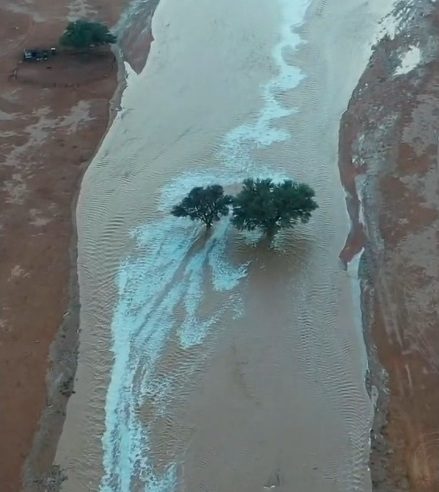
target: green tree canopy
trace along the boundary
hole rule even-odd
[[[232,198],[224,194],[223,186],[217,185],[212,185],[205,188],[201,187],[196,187],[192,189],[188,195],[184,198],[180,204],[174,206],[171,213],[177,217],[189,217],[193,220],[199,220],[203,222],[207,228],[211,227],[214,221],[219,221],[222,216],[226,216],[229,212],[229,206],[232,202]]]
[[[240,230],[253,230],[260,227],[267,236],[271,238],[282,228],[292,227],[299,222],[305,223],[309,221],[311,214],[318,206],[314,200],[315,192],[308,184],[296,183],[290,180],[286,180],[280,183],[275,183],[270,179],[246,179],[243,184],[243,188],[233,201],[233,214],[232,223]]]
[[[98,22],[92,22],[84,20],[77,20],[77,21],[69,23],[64,33],[60,39],[60,44],[64,46],[80,49],[88,48],[93,45],[111,44],[116,42],[116,36],[111,33],[106,25]]]

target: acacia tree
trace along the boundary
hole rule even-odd
[[[208,229],[212,226],[213,222],[219,221],[222,216],[228,215],[229,211],[229,206],[232,201],[232,197],[224,194],[223,186],[218,185],[212,185],[205,188],[201,187],[194,187],[187,196],[183,199],[181,203],[173,207],[171,214],[177,217],[189,217],[193,220],[199,220],[203,222]]]
[[[315,192],[309,185],[286,180],[280,183],[275,183],[270,179],[246,179],[243,184],[243,188],[233,201],[233,214],[232,223],[240,230],[252,230],[259,228],[271,239],[280,229],[292,227],[299,222],[305,223],[309,221],[311,214],[318,206],[314,200]]]
[[[110,32],[108,28],[105,24],[83,20],[77,20],[68,24],[66,29],[60,40],[61,45],[78,49],[84,49],[99,45],[112,44],[116,42],[116,36]]]

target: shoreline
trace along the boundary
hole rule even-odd
[[[74,392],[76,372],[78,364],[78,352],[80,348],[80,286],[78,276],[78,238],[76,213],[83,180],[89,167],[92,163],[121,108],[120,103],[127,84],[127,76],[124,63],[132,63],[137,73],[142,71],[147,61],[151,44],[154,39],[151,32],[151,19],[160,0],[151,0],[145,12],[147,24],[142,24],[142,15],[137,21],[137,28],[147,32],[146,44],[138,43],[133,46],[133,32],[128,33],[122,25],[118,30],[118,43],[112,50],[116,63],[116,86],[112,96],[108,100],[108,118],[105,130],[102,134],[89,161],[78,178],[71,206],[72,236],[69,251],[71,266],[69,282],[69,300],[67,312],[52,344],[50,352],[51,369],[47,376],[48,402],[43,411],[30,453],[24,466],[23,490],[31,492],[49,487],[61,491],[62,484],[68,477],[63,469],[55,462],[58,443],[61,436],[65,420],[66,412],[70,397]],[[42,467],[40,463],[42,453],[47,453],[48,444],[50,447],[50,457]],[[69,362],[67,366],[68,375],[66,380],[66,357]],[[130,5],[125,3],[125,12],[130,9]],[[123,18],[124,12],[122,8],[119,20]]]
[[[135,55],[138,68],[145,63],[152,37],[147,25],[143,31],[149,44],[132,46],[131,40],[126,41],[124,26],[119,26],[121,49],[101,53],[90,66],[81,66],[85,61],[62,54],[55,59],[37,64],[20,64],[20,48],[33,45],[50,46],[54,44],[70,18],[83,15],[75,11],[75,2],[68,0],[54,7],[43,0],[39,0],[35,6],[6,2],[1,8],[2,38],[7,48],[2,54],[0,110],[1,152],[2,159],[0,198],[3,208],[0,224],[0,234],[9,240],[2,242],[0,336],[1,372],[9,375],[0,382],[0,390],[5,400],[0,418],[4,446],[0,446],[0,481],[4,492],[15,492],[20,489],[36,491],[59,486],[64,474],[53,462],[64,420],[66,407],[73,390],[76,369],[79,331],[79,289],[76,264],[77,254],[76,206],[83,177],[118,112],[120,98],[125,86],[124,61]],[[108,5],[100,0],[93,0],[87,4],[87,14],[113,26],[128,9],[124,0]],[[116,53],[117,70],[112,59]]]
[[[436,281],[437,265],[433,236],[428,232],[436,220],[438,193],[428,185],[436,166],[435,147],[437,143],[426,128],[436,128],[435,114],[422,105],[424,99],[437,108],[434,74],[439,53],[437,20],[439,8],[424,1],[405,12],[395,10],[401,21],[401,30],[393,37],[384,38],[376,45],[369,64],[359,82],[341,122],[340,147],[340,174],[352,203],[350,210],[354,234],[363,235],[365,250],[361,264],[361,286],[364,335],[367,345],[370,371],[367,384],[372,399],[376,403],[370,462],[374,492],[406,491],[427,492],[439,487],[439,478],[434,465],[439,457],[439,450],[434,437],[439,429],[432,413],[437,406],[433,388],[437,385],[434,359],[438,349],[437,335],[429,328],[437,324],[437,316],[427,307]],[[413,65],[401,73],[397,67],[413,46],[417,46],[423,55],[419,66]],[[359,207],[364,204],[364,226],[360,221]],[[355,182],[355,176],[361,176],[362,181]],[[430,269],[418,268],[427,264]]]

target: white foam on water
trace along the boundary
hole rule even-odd
[[[248,122],[232,130],[225,138],[221,155],[227,165],[234,167],[238,164],[243,169],[253,170],[254,166],[249,151],[256,147],[267,147],[276,142],[287,140],[290,136],[286,130],[274,127],[273,122],[287,116],[291,115],[296,109],[284,107],[278,100],[279,95],[286,91],[294,89],[305,78],[305,74],[298,68],[288,64],[284,57],[287,51],[293,52],[303,42],[299,35],[293,31],[294,28],[300,26],[303,22],[310,0],[298,0],[294,1],[280,0],[284,22],[281,28],[281,39],[273,50],[273,57],[277,65],[278,75],[261,87],[265,104],[254,122]]]
[[[244,305],[236,289],[246,274],[248,265],[233,265],[227,255],[229,219],[221,221],[207,240],[201,239],[203,228],[188,221],[167,216],[132,231],[137,243],[136,251],[122,262],[117,278],[118,298],[111,327],[112,332],[114,361],[106,402],[105,432],[102,439],[104,454],[103,463],[105,473],[100,486],[101,492],[125,492],[142,483],[146,492],[172,492],[177,486],[176,464],[172,462],[162,474],[155,471],[149,440],[148,427],[154,425],[154,416],[147,426],[139,418],[139,411],[146,402],[153,404],[157,416],[163,415],[175,385],[172,378],[165,379],[155,372],[170,336],[176,335],[183,349],[188,349],[205,341],[214,325],[229,311],[234,319],[244,315]],[[294,50],[301,42],[301,38],[291,30],[302,23],[310,0],[280,0],[284,22],[281,28],[281,41],[274,47],[273,56],[279,73],[260,89],[265,103],[254,121],[248,122],[232,130],[225,136],[218,157],[226,164],[221,168],[186,173],[174,180],[163,191],[157,211],[165,213],[193,187],[219,182],[226,186],[237,184],[250,174],[254,177],[271,177],[276,180],[285,179],[283,174],[263,167],[253,161],[252,150],[288,139],[290,135],[283,129],[274,127],[274,123],[291,114],[295,108],[284,108],[277,99],[280,94],[297,86],[305,76],[299,69],[285,63],[286,50]],[[201,313],[207,281],[210,288],[225,297],[215,312]],[[183,306],[183,321],[176,323],[175,310]],[[187,377],[195,368],[193,363],[183,367]]]
[[[229,223],[225,220],[196,253],[190,254],[191,249],[204,233],[202,228],[188,221],[167,217],[156,222],[137,229],[133,234],[137,241],[136,253],[121,265],[118,277],[119,301],[114,314],[112,325],[114,364],[107,396],[106,411],[106,430],[103,438],[105,475],[102,481],[101,491],[131,490],[134,481],[145,475],[144,471],[148,470],[146,484],[161,482],[153,473],[153,467],[148,458],[148,434],[137,415],[145,401],[153,401],[155,406],[161,406],[172,389],[171,381],[157,381],[155,368],[170,336],[174,333],[178,335],[182,347],[188,349],[203,342],[207,335],[210,327],[220,319],[226,308],[203,316],[199,313],[203,298],[204,279],[209,278],[213,289],[222,292],[232,290],[246,274],[246,265],[234,266],[227,260],[224,244]],[[175,313],[179,305],[184,305],[184,319],[177,325]],[[229,309],[233,308],[233,297],[222,304]],[[165,479],[168,484],[170,475]]]
[[[360,252],[348,263],[347,268],[348,274],[350,278],[353,292],[353,303],[356,314],[354,318],[355,326],[358,336],[358,340],[363,341],[364,337],[362,317],[361,294],[360,265],[364,251],[363,247]],[[365,344],[361,343],[360,351],[361,357],[362,372],[365,376],[369,368],[368,356]]]
[[[410,72],[418,66],[421,60],[421,51],[419,47],[415,46],[410,46],[408,50],[401,56],[400,64],[395,71],[395,76],[404,75]]]
[[[187,349],[203,342],[207,335],[210,327],[220,320],[225,311],[231,307],[232,298],[228,297],[228,302],[223,304],[216,313],[204,320],[196,316],[203,302],[204,279],[207,272],[206,266],[210,266],[211,282],[214,289],[218,292],[232,291],[247,274],[247,265],[234,266],[227,260],[226,251],[227,231],[230,225],[228,220],[224,220],[217,227],[201,251],[193,255],[184,270],[188,280],[186,294],[184,301],[186,316],[178,331],[179,336],[182,347]]]
[[[152,375],[153,369],[166,338],[173,326],[172,311],[182,295],[179,283],[164,295],[166,288],[175,276],[180,264],[188,252],[196,236],[196,231],[185,230],[180,224],[169,224],[170,220],[161,228],[152,228],[137,232],[138,236],[138,247],[145,253],[134,259],[127,259],[120,268],[118,280],[119,301],[116,308],[112,324],[114,363],[106,403],[106,430],[103,438],[105,475],[102,482],[101,491],[130,490],[135,468],[147,469],[151,467],[146,458],[141,457],[141,449],[146,449],[146,436],[136,415],[137,409],[136,395],[140,393],[145,394],[147,390],[141,388],[142,379],[138,375],[139,368],[144,378]],[[166,236],[172,231],[174,235],[174,241],[166,241]]]
[[[359,201],[359,215],[358,220],[362,227],[366,228],[366,223],[364,209],[364,191],[366,180],[366,176],[362,174],[355,177],[355,185]]]
[[[243,265],[238,269],[230,267],[230,263],[224,260],[227,254],[226,250],[227,240],[227,232],[230,226],[229,221],[225,222],[219,227],[213,239],[216,243],[216,247],[212,249],[209,255],[208,260],[210,268],[211,268],[212,280],[215,290],[220,291],[228,291],[238,286],[241,279],[245,277],[247,265]]]
[[[394,0],[390,13],[383,18],[380,23],[380,28],[376,36],[375,43],[378,43],[384,36],[388,36],[392,40],[402,32],[413,8],[415,4],[415,0],[405,0],[403,4],[398,0]]]
[[[379,24],[381,28],[377,34],[375,42],[377,43],[380,40],[385,36],[387,36],[393,40],[398,33],[400,29],[400,19],[393,14],[394,7],[393,5],[392,11],[383,18]]]

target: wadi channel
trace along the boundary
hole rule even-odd
[[[438,8],[432,1],[352,0],[221,0],[138,0],[104,3],[99,0],[60,2],[55,10],[47,0],[2,5],[6,48],[0,107],[2,174],[0,365],[2,394],[0,466],[1,491],[201,492],[262,491],[297,492],[433,492],[439,490],[437,396],[437,217],[437,112]],[[194,187],[220,183],[232,194],[246,177],[296,180],[313,186],[319,206],[308,223],[280,232],[271,244],[257,233],[237,232],[226,216],[208,232],[199,224],[170,215],[171,208]],[[55,43],[67,20],[86,16],[108,22],[118,37],[117,46],[76,65],[61,55],[57,62],[26,65],[17,62],[24,46]]]
[[[390,10],[390,2],[280,2],[261,5],[251,0],[222,2],[192,1],[184,5],[170,0],[159,3],[152,21],[154,41],[146,67],[138,76],[127,64],[127,84],[120,111],[83,180],[77,211],[79,244],[78,266],[81,297],[81,334],[76,390],[70,401],[56,460],[68,474],[62,490],[262,490],[268,488],[309,491],[370,490],[369,437],[374,406],[366,389],[367,358],[361,327],[357,257],[345,263],[338,258],[351,228],[338,168],[338,137],[340,120],[382,28],[379,22]],[[232,188],[246,176],[290,177],[313,185],[321,208],[309,224],[279,236],[273,249],[251,236],[234,233],[226,219],[208,236],[196,225],[169,216],[170,207],[194,186],[220,182]]]

